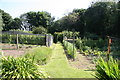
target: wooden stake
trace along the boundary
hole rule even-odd
[[[19,49],[19,45],[18,42],[19,44],[18,37],[18,33],[17,35],[17,49]]]
[[[109,60],[110,50],[110,45],[112,42],[111,38],[108,36],[108,51],[107,56],[107,60]]]

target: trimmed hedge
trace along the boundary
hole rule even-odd
[[[18,35],[18,40],[20,44],[27,44],[40,45],[45,45],[45,36],[33,35]],[[17,36],[15,35],[5,34],[1,34],[3,35],[0,35],[1,38],[2,36],[2,43],[7,43],[16,44],[17,39],[16,41]]]

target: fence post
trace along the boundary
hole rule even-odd
[[[46,47],[48,47],[48,35],[46,33],[45,37],[46,35]]]
[[[110,50],[110,45],[112,42],[111,43],[111,38],[108,36],[107,35],[108,39],[108,51],[107,56],[107,60],[109,60]]]
[[[17,41],[17,49],[19,49],[19,45],[18,34],[17,35],[16,39]]]
[[[75,43],[75,33],[74,35],[75,31],[73,29],[73,62],[75,59],[75,54],[74,56],[75,52],[74,54],[75,47],[74,49]]]

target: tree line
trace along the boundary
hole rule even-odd
[[[81,35],[85,35],[86,33],[90,33],[103,36],[109,35],[112,36],[120,37],[120,31],[119,33],[120,27],[120,1],[118,2],[98,2],[92,3],[90,7],[86,9],[74,9],[73,11],[59,19],[60,20],[54,20],[55,18],[51,16],[51,14],[45,11],[39,12],[33,12],[31,11],[23,14],[18,18],[11,19],[13,18],[7,13],[0,9],[1,16],[0,19],[3,21],[0,21],[1,24],[4,31],[14,29],[27,29],[31,31],[35,29],[33,28],[37,28],[42,26],[42,28],[45,28],[48,32],[53,34],[55,32],[61,32],[66,30],[68,31],[72,31],[74,30],[80,32]]]

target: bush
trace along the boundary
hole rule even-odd
[[[76,46],[83,54],[88,55],[92,54],[93,55],[100,55],[106,53],[104,51],[100,50],[101,45],[106,45],[104,40],[100,39],[99,40],[95,40],[84,38],[85,39],[80,39],[76,40]],[[107,42],[106,41],[106,43],[107,43]],[[100,45],[100,46],[99,47],[99,45]]]
[[[113,59],[112,56],[108,62],[107,62],[101,58],[98,60],[96,67],[96,73],[95,77],[100,80],[120,80],[120,68],[118,64],[118,61]]]
[[[63,34],[60,32],[55,32],[54,35],[54,43],[57,43],[58,41],[63,42]]]
[[[52,49],[47,47],[36,47],[38,48],[34,48],[26,53],[24,56],[24,57],[32,59],[34,58],[34,62],[38,64],[46,64],[47,62],[50,58],[52,53]]]
[[[33,60],[32,59],[24,58],[15,58],[8,56],[10,57],[3,57],[2,60],[2,78],[12,79],[13,78],[48,78],[48,76],[45,72],[41,70],[37,64],[33,63]]]
[[[18,37],[19,40],[18,40],[20,44],[27,44],[40,45],[45,45],[45,36],[33,35],[18,35]],[[17,42],[16,43],[16,38],[17,36],[15,35],[5,34],[1,34],[3,35],[0,35],[2,38],[2,43],[9,43],[16,44]]]
[[[74,32],[74,35],[72,31],[62,31],[62,34],[68,38],[73,38],[73,34],[75,37],[79,37],[79,32]]]
[[[33,30],[33,34],[46,34],[47,33],[47,29],[41,26],[39,27],[35,27]]]
[[[76,38],[77,37],[79,36],[79,32],[74,32],[74,35],[72,31],[63,31],[61,32],[55,32],[54,35],[54,43],[57,43],[59,40],[62,44],[63,40],[63,37],[67,36],[65,37],[69,38],[73,38],[73,34]]]
[[[72,58],[75,58],[75,56],[77,52],[77,50],[75,46],[74,47],[74,54],[73,51],[73,44],[66,41],[63,41],[64,48],[67,50],[67,54]]]

